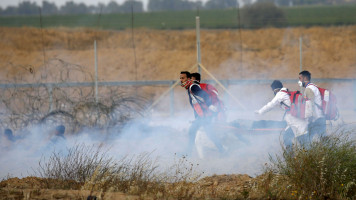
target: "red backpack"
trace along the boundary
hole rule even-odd
[[[321,108],[320,106],[318,106],[323,112],[325,116],[326,120],[337,120],[339,115],[338,110],[336,105],[337,103],[336,96],[328,90],[323,88],[321,88],[313,84],[310,84],[318,88],[321,95],[322,104]]]
[[[218,97],[218,93],[217,89],[213,86],[209,84],[204,83],[200,83],[201,89],[202,89],[206,92],[207,92],[210,98],[213,105],[217,107],[218,111],[218,119],[222,121],[224,121],[226,117],[225,114],[225,108],[223,103]]]
[[[218,97],[218,93],[217,89],[213,86],[209,84],[204,83],[200,83],[201,89],[202,89],[206,92],[207,92],[211,100],[213,105],[218,105],[216,104],[220,101]]]
[[[291,105],[288,110],[288,114],[289,113],[293,116],[301,119],[305,119],[305,110],[306,100],[303,96],[299,91],[283,91],[283,90],[281,91],[286,93],[290,96],[291,104]],[[289,106],[285,105],[286,106],[288,107]]]

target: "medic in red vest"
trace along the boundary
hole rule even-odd
[[[203,90],[204,89],[200,86],[199,82],[196,82],[191,79],[191,75],[188,71],[184,71],[180,73],[181,86],[188,90],[189,101],[191,105],[194,110],[195,118],[211,118],[216,114],[218,110],[216,106],[213,105],[212,100],[207,92]]]
[[[218,91],[213,85],[205,83],[201,83],[201,75],[198,73],[192,73],[191,75],[192,77],[190,78],[194,81],[192,82],[199,84],[202,90],[203,90],[208,94],[211,101],[212,105],[217,108],[217,111],[215,113],[215,118],[216,122],[223,123],[221,122],[226,122],[226,118],[225,109],[224,103],[219,99],[219,96]]]
[[[187,89],[188,94],[190,103],[193,108],[196,119],[192,123],[190,127],[188,132],[189,136],[189,141],[187,150],[186,154],[191,155],[193,150],[196,134],[199,129],[202,128],[204,129],[206,134],[215,145],[218,148],[219,152],[223,153],[224,149],[220,141],[216,136],[212,128],[212,120],[215,115],[216,117],[217,109],[213,104],[209,97],[208,93],[203,90],[199,84],[199,82],[194,82],[191,80],[191,76],[190,72],[182,71],[180,75],[181,86]]]

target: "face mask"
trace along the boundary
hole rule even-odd
[[[280,88],[277,88],[273,90],[275,96],[278,92],[279,92]]]
[[[188,89],[192,82],[190,81],[192,80],[188,80],[183,83],[181,83],[181,86],[187,89]]]
[[[303,81],[302,83],[299,79],[298,84],[300,87],[303,87],[304,83],[303,85]]]

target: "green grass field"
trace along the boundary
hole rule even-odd
[[[342,25],[347,25],[356,24],[356,5],[350,5],[346,6],[320,6],[298,7],[286,7],[282,8],[286,15],[287,20],[286,27],[297,26],[312,26],[319,25],[323,26]],[[42,23],[43,27],[86,27],[119,30],[131,28],[132,18],[131,14],[109,14],[101,15],[100,20],[98,14],[88,14],[84,15],[68,15],[42,16]],[[195,17],[198,11],[182,11],[178,12],[164,12],[134,13],[134,27],[143,27],[157,29],[190,29],[195,28]],[[229,10],[203,10],[199,12],[201,19],[201,27],[209,29],[238,28],[238,12],[236,8]],[[40,17],[39,16],[24,16],[0,17],[0,26],[13,27],[31,26],[32,27],[40,27]],[[259,28],[264,26],[260,22],[256,21],[255,25],[248,25],[241,21],[241,27],[246,28]]]
[[[332,25],[345,25],[356,24],[356,5],[351,5],[347,6],[322,6],[324,7],[318,6],[302,7],[286,8],[284,9],[286,14],[289,26],[300,26],[327,25],[325,26]]]

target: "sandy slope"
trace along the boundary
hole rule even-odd
[[[87,29],[75,29],[59,28],[42,30],[34,28],[7,28],[1,27],[0,33],[0,77],[2,82],[13,82],[15,77],[16,82],[71,81],[89,81],[94,75],[94,39],[97,39],[98,52],[99,80],[106,81],[153,80],[173,80],[178,78],[180,71],[189,69],[196,64],[196,39],[195,30],[172,31],[160,30],[134,29],[134,38],[131,30],[119,31],[106,31]],[[303,36],[303,69],[311,71],[313,78],[356,78],[356,26],[292,28],[277,29],[273,28],[254,30],[242,30],[240,35],[239,30],[201,30],[201,39],[202,64],[219,79],[293,79],[297,79],[300,67],[299,46],[299,37]],[[272,94],[268,85],[257,86],[235,86],[229,88],[232,94],[243,94],[236,96],[247,109],[256,109],[266,103]],[[349,97],[353,87],[350,83],[335,85],[320,82],[320,86],[329,88],[338,95],[339,105],[346,109],[355,108],[354,98]],[[141,87],[139,93],[151,101],[155,101],[168,87]],[[184,109],[189,107],[182,89],[177,87],[175,91],[175,110]],[[169,96],[161,100],[159,106],[167,111],[169,107]],[[293,90],[298,89],[297,83],[286,85]],[[203,79],[210,79],[207,74],[202,72]],[[125,87],[129,92],[133,92],[132,87]],[[254,91],[252,95],[246,96],[249,91]],[[234,107],[237,102],[230,102]],[[217,87],[221,93],[222,88]],[[132,38],[134,39],[134,49]]]
[[[84,29],[68,29],[60,28],[43,30],[43,43],[41,29],[29,28],[0,28],[0,65],[2,80],[7,74],[14,75],[23,71],[16,70],[18,66],[40,70],[44,59],[59,58],[71,63],[81,65],[90,73],[94,73],[94,63],[93,40],[97,38],[98,46],[99,80],[135,80],[137,75],[137,80],[160,80],[175,79],[180,71],[189,68],[196,62],[195,30],[175,31],[165,31],[138,29],[134,30],[134,38],[136,58],[136,66],[135,62],[131,31],[100,31]],[[277,29],[273,28],[256,30],[241,30],[241,36],[238,30],[201,30],[202,63],[219,78],[245,79],[256,78],[267,79],[280,78],[295,78],[299,70],[299,37],[303,36],[303,68],[311,71],[315,78],[356,78],[356,26],[348,26],[346,27],[322,27]]]

